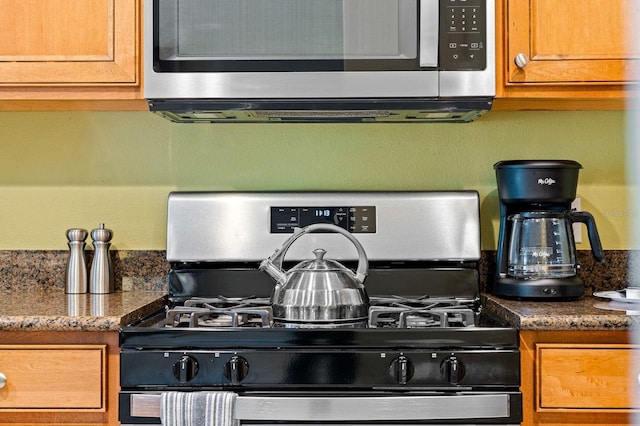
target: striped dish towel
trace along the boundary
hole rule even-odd
[[[161,421],[163,426],[239,426],[235,418],[235,408],[236,394],[231,392],[164,392],[161,396]]]

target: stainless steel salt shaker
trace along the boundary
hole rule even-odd
[[[66,236],[68,240],[68,245],[70,250],[69,257],[66,269],[66,285],[65,289],[66,293],[74,294],[87,292],[87,267],[85,255],[85,241],[88,235],[87,229],[73,228],[66,231]]]
[[[109,253],[110,242],[112,238],[113,234],[111,230],[105,228],[102,222],[99,227],[91,232],[91,236],[93,240],[94,251],[94,255],[91,268],[89,289],[90,293],[101,294],[110,293],[114,292],[114,275],[110,258]]]

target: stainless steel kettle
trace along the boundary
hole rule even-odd
[[[366,320],[368,314],[369,300],[363,283],[368,271],[368,261],[364,249],[357,239],[344,229],[331,224],[314,224],[296,230],[273,255],[261,262],[260,268],[273,278],[276,283],[271,299],[274,318],[278,321],[301,323],[326,324],[352,323]],[[357,249],[358,257],[358,266],[355,272],[334,260],[323,258],[326,252],[323,248],[314,250],[315,258],[303,261],[287,271],[283,271],[282,264],[287,251],[294,241],[308,233],[321,230],[340,233],[349,239]]]

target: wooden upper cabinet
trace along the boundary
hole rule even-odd
[[[640,1],[634,0],[499,0],[498,5],[497,51],[498,55],[498,98],[555,98],[561,100],[581,100],[590,99],[603,102],[616,99],[622,100],[637,87],[633,87],[633,68],[638,66],[640,55],[640,44],[633,42],[632,31],[635,20],[640,18]],[[624,102],[619,102],[619,106],[624,106]]]
[[[4,41],[0,55],[0,72],[2,84],[71,84],[75,85],[96,84],[138,84],[136,61],[136,15],[133,0],[1,0],[0,5],[0,39]]]
[[[0,0],[0,100],[81,100],[142,99],[140,67],[140,0]],[[1,103],[0,109],[6,109],[7,102]]]
[[[533,83],[577,83],[618,84],[631,79],[631,64],[640,57],[640,45],[631,42],[629,29],[631,12],[640,7],[638,0],[561,0],[510,0],[508,13],[510,26],[508,44],[508,74],[510,83],[526,82]],[[522,67],[516,65],[516,55],[522,55],[530,62]]]

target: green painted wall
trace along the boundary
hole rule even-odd
[[[634,215],[629,203],[626,173],[625,112],[590,112],[493,112],[471,124],[244,124],[194,125],[174,124],[147,112],[0,112],[0,249],[66,249],[65,230],[70,227],[94,228],[102,221],[115,232],[114,247],[122,250],[163,249],[165,245],[165,208],[167,192],[174,190],[390,190],[477,189],[482,199],[483,249],[495,249],[498,215],[493,164],[499,160],[533,158],[575,159],[584,165],[578,190],[583,209],[594,213],[605,249],[631,249],[628,220]]]

